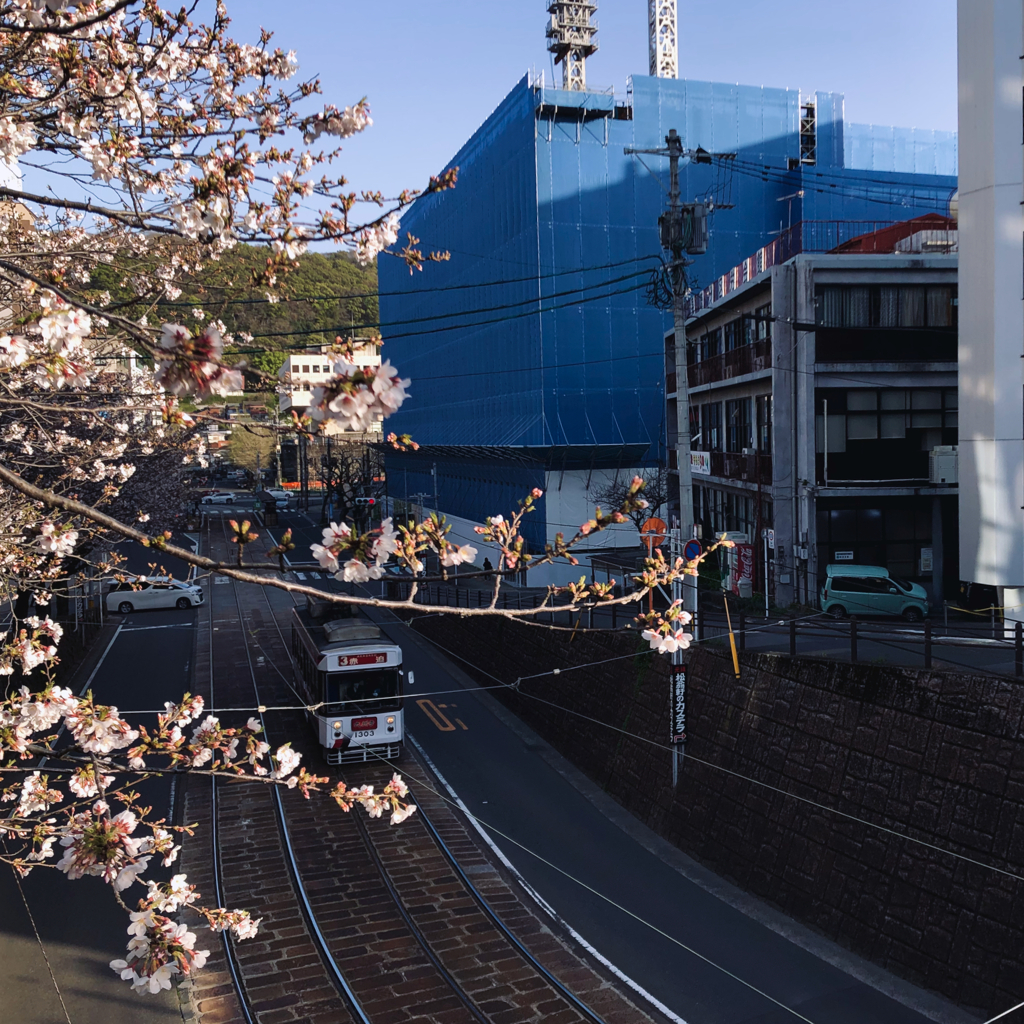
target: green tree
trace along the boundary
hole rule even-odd
[[[229,451],[232,463],[255,474],[258,467],[265,469],[271,465],[277,442],[274,432],[270,429],[248,424],[238,424],[233,428],[229,441]]]

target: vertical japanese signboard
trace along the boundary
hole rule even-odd
[[[685,665],[674,665],[673,669],[672,704],[672,743],[677,745],[685,742],[686,722],[686,675],[687,669]]]

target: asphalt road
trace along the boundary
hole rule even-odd
[[[547,759],[539,756],[543,745],[526,730],[510,728],[458,669],[425,640],[389,616],[373,614],[403,647],[406,668],[415,671],[415,685],[407,696],[407,728],[515,867],[567,923],[616,966],[688,1024],[782,1024],[802,1019],[818,1024],[921,1024],[928,1019],[729,905],[676,870],[639,841],[642,829],[628,833],[611,821]],[[299,558],[306,543],[319,539],[320,529],[307,517],[292,515],[288,521],[297,536]],[[778,928],[787,928],[785,919],[777,915]],[[907,988],[911,1001],[923,995]],[[338,586],[322,579],[320,587]]]
[[[135,994],[109,967],[110,960],[125,956],[128,916],[115,904],[110,887],[95,877],[71,881],[52,868],[37,868],[21,883],[29,910],[25,906],[11,870],[0,870],[0,960],[4,965],[3,995],[0,999],[0,1020],[29,1024],[52,1024],[70,1019],[75,1024],[166,1024],[182,1022],[177,996],[172,990],[155,996]],[[115,705],[123,712],[161,708],[164,701],[179,698],[188,685],[196,611],[160,610],[110,617],[110,636],[99,641],[91,663],[87,663],[71,683],[77,693],[90,686],[98,700]],[[172,794],[167,780],[151,780],[138,789],[144,804],[152,804],[155,818],[169,815]],[[153,553],[137,548],[126,551],[130,571],[145,572]],[[144,889],[137,885],[122,894],[130,906]],[[177,575],[186,572],[183,565],[165,557],[164,564]],[[157,868],[149,877],[167,877],[172,872]],[[142,722],[155,721],[155,715],[131,716]],[[33,922],[39,933],[45,958],[33,930]]]

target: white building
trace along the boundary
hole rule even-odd
[[[337,358],[327,346],[298,353],[289,354],[278,374],[281,384],[279,388],[280,410],[283,415],[294,409],[300,416],[311,404],[312,389],[327,382],[333,375],[332,367]],[[380,349],[372,342],[356,346],[353,360],[356,366],[372,367],[381,366]]]
[[[1000,602],[1011,619],[1024,619],[1024,406],[1024,307],[1022,291],[1024,276],[1024,162],[1022,158],[1022,90],[1024,86],[1024,4],[1019,0],[958,0],[960,170],[959,175],[960,270],[959,275],[959,408],[960,578],[1001,588]]]

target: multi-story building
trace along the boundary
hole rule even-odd
[[[991,0],[961,0],[958,4],[959,96],[960,127],[964,138],[959,205],[962,249],[959,370],[961,405],[960,478],[960,569],[963,580],[1001,588],[997,601],[1009,619],[1024,619],[1024,391],[1022,384],[1024,321],[1022,282],[1024,275],[1024,167],[1021,157],[1022,96],[1024,92],[1024,63],[1020,59],[1024,19],[1024,4]]]
[[[597,91],[551,89],[540,79],[523,78],[450,162],[459,169],[456,188],[420,198],[402,218],[402,230],[419,238],[422,248],[449,250],[451,259],[410,277],[400,260],[380,260],[381,314],[387,356],[413,383],[410,397],[388,427],[412,434],[422,449],[388,456],[392,479],[408,480],[408,492],[433,495],[461,538],[473,539],[472,526],[489,514],[507,513],[531,486],[546,492],[523,532],[532,550],[541,550],[557,531],[571,531],[587,518],[594,482],[665,460],[663,337],[671,316],[648,300],[653,270],[660,268],[659,214],[664,210],[669,161],[625,150],[663,147],[670,128],[677,130],[685,147],[705,154],[680,167],[682,198],[716,203],[706,255],[697,257],[690,274],[703,287],[793,224],[829,240],[826,250],[877,225],[944,209],[956,184],[956,135],[846,123],[842,95],[634,75],[624,97]],[[636,531],[622,531],[621,544],[637,543]]]
[[[886,566],[894,574],[924,583],[935,603],[956,595],[957,555],[955,448],[958,442],[956,233],[952,220],[932,215],[857,237],[829,253],[790,253],[800,239],[778,240],[693,297],[687,331],[691,451],[674,450],[671,466],[688,457],[693,475],[695,515],[706,537],[727,532],[753,546],[753,588],[763,593],[765,581],[776,604],[814,603],[827,564],[840,561]],[[675,372],[667,384],[668,445],[675,450]],[[676,369],[675,337],[666,336],[668,368]]]
[[[285,415],[293,409],[301,416],[310,405],[313,388],[327,382],[333,375],[332,366],[337,357],[331,354],[330,346],[324,346],[288,355],[278,373],[281,384],[279,388],[279,410]],[[356,346],[353,357],[355,364],[368,367],[381,365],[380,351],[376,344],[367,342]],[[338,428],[328,424],[328,433]]]

